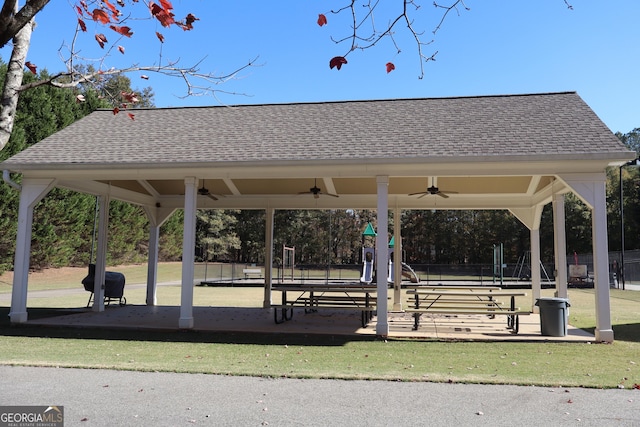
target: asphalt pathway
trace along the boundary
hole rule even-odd
[[[198,374],[152,373],[90,369],[72,369],[0,366],[0,405],[58,405],[64,407],[65,426],[171,426],[194,425],[229,426],[402,426],[406,425],[459,426],[640,426],[640,390],[619,389],[603,390],[572,388],[555,388],[414,382],[354,381],[240,377]]]

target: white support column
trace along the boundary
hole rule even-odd
[[[541,276],[540,271],[541,267],[540,258],[540,233],[539,231],[544,205],[536,205],[530,208],[513,208],[509,210],[530,230],[530,266],[532,286],[532,295],[531,308],[533,313],[539,313],[539,308],[534,304],[541,295]]]
[[[537,300],[541,295],[541,277],[540,242],[540,232],[539,228],[530,230],[530,263],[532,286],[532,297],[531,308],[533,313],[539,313],[539,307],[535,304]]]
[[[28,277],[30,262],[30,254],[33,218],[33,212],[35,205],[54,187],[55,180],[33,179],[25,179],[22,182],[18,215],[18,222],[14,263],[14,274],[12,291],[11,308],[9,316],[11,323],[25,323],[27,320],[27,303]]]
[[[376,335],[384,337],[388,336],[389,330],[387,301],[388,287],[387,280],[388,266],[387,262],[388,258],[388,192],[389,179],[388,176],[376,176],[377,188],[377,220],[378,230],[376,238],[377,259],[376,264],[377,294],[377,318]]]
[[[147,277],[146,300],[146,304],[149,306],[153,306],[157,305],[157,270],[159,247],[159,234],[160,226],[152,223],[150,223],[149,236],[149,249],[148,260]]]
[[[394,280],[393,310],[398,311],[402,310],[401,288],[402,278],[402,254],[403,254],[401,230],[401,209],[397,207],[394,210],[394,270],[393,274]]]
[[[274,208],[266,208],[265,235],[265,283],[263,304],[263,308],[270,308],[272,303],[271,296],[271,292],[273,280],[273,247],[274,225]]]
[[[612,328],[610,306],[609,272],[608,257],[607,224],[606,201],[606,193],[605,182],[594,182],[594,205],[592,208],[592,239],[594,266],[594,274],[596,305],[596,321],[595,336],[597,341],[613,342],[614,338],[614,334]]]
[[[145,211],[149,220],[150,225],[149,236],[149,247],[147,275],[146,302],[147,306],[153,306],[157,305],[157,270],[159,247],[159,231],[161,226],[173,213],[175,209],[152,207],[145,207]]]
[[[614,338],[611,319],[610,302],[608,251],[606,203],[606,176],[604,172],[585,174],[569,174],[559,177],[569,185],[574,192],[592,211],[592,245],[594,269],[594,278],[596,313],[595,337],[597,341],[612,342]]]
[[[555,279],[556,283],[556,296],[562,298],[567,298],[567,276],[566,239],[565,212],[564,195],[560,194],[554,194],[552,204],[553,210],[555,263],[556,275]]]
[[[110,197],[108,194],[99,196],[99,215],[98,232],[96,256],[96,265],[94,279],[94,294],[92,310],[96,312],[100,312],[104,311],[105,280],[106,262],[108,246],[108,233],[109,213]]]
[[[190,329],[194,327],[193,308],[194,269],[195,253],[195,233],[197,202],[197,197],[198,179],[194,177],[185,177],[185,184],[184,217],[183,242],[182,271],[181,296],[181,303],[179,323],[179,327],[185,329]]]

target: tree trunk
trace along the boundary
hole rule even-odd
[[[9,64],[2,94],[0,112],[0,150],[4,148],[9,140],[13,129],[19,96],[19,92],[23,78],[25,61],[29,47],[34,21],[31,21],[18,32],[14,38],[14,44]]]

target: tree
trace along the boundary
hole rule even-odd
[[[640,169],[632,167],[623,167],[619,168],[612,168],[608,173],[608,190],[609,214],[610,248],[617,249],[621,248],[620,205],[620,184],[622,186],[624,217],[625,249],[640,249],[640,241],[637,237],[640,233]],[[636,128],[626,134],[617,133],[618,138],[630,149],[636,151],[640,157],[640,128]]]
[[[68,265],[86,265],[90,260],[95,204],[93,196],[56,188],[45,197],[34,211],[34,221],[31,264],[34,268]],[[102,94],[91,87],[79,87],[72,91],[51,86],[38,86],[26,92],[20,99],[17,107],[14,130],[7,146],[0,153],[1,161],[50,135],[89,113],[96,108],[106,108],[110,106]],[[109,262],[119,263],[137,261],[147,253],[146,240],[148,233],[148,221],[141,209],[118,201],[112,201],[111,215],[114,220],[110,221]],[[0,272],[10,268],[13,260],[19,198],[19,193],[8,186],[0,186],[0,227],[3,231],[0,235]],[[176,259],[176,245],[172,243],[172,236],[168,233],[163,238],[163,259]],[[127,92],[132,92],[128,78],[119,75],[112,83]],[[25,84],[49,76],[45,70],[36,75],[27,72],[24,79]],[[0,62],[0,85],[8,65]],[[140,104],[153,105],[153,100],[142,95]],[[77,102],[77,95],[82,95],[85,101],[81,103]],[[181,223],[177,235],[182,233]],[[21,177],[15,176],[15,180],[19,182]]]
[[[199,72],[198,64],[191,66],[182,66],[175,62],[168,62],[145,66],[133,65],[126,68],[106,68],[105,60],[108,54],[98,60],[99,67],[83,67],[81,58],[75,48],[75,42],[70,45],[64,62],[65,70],[26,84],[22,82],[23,70],[26,66],[33,74],[37,74],[37,65],[26,60],[36,15],[49,3],[49,0],[27,0],[20,9],[17,0],[5,0],[0,11],[0,48],[13,39],[13,49],[0,101],[0,149],[4,148],[9,140],[13,128],[18,99],[22,92],[37,86],[47,85],[63,88],[76,88],[80,85],[92,85],[98,88],[108,76],[117,76],[134,71],[143,71],[168,75],[180,78],[185,82],[187,89],[187,96],[204,93],[216,94],[215,86],[232,78],[241,70],[253,65],[253,61],[226,75]],[[76,25],[74,42],[81,33],[86,32],[86,21],[91,20],[105,27],[105,32],[117,35],[118,38],[134,36],[131,26],[139,19],[155,19],[165,28],[176,27],[186,31],[191,30],[198,18],[189,12],[182,20],[176,19],[173,6],[169,0],[158,0],[160,4],[153,2],[140,2],[136,0],[117,0],[115,5],[107,0],[80,0],[75,7],[78,17]],[[124,53],[124,47],[109,42],[104,33],[95,34],[95,40],[106,52],[117,51]],[[133,93],[115,94],[112,100],[117,100],[120,94],[126,101],[114,107],[114,113],[138,101],[138,96]],[[155,32],[160,44],[164,42],[164,34]],[[151,13],[151,18],[144,18],[143,6]]]
[[[628,148],[635,151],[640,155],[640,128],[636,128],[626,134],[623,134],[617,131],[616,135]]]
[[[200,256],[203,261],[210,261],[223,259],[232,253],[232,251],[240,247],[240,240],[233,230],[233,226],[237,223],[236,215],[240,212],[235,210],[214,209],[216,210],[198,210],[196,216],[196,237],[200,251]]]

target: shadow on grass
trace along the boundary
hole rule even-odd
[[[181,331],[167,331],[101,328],[87,327],[68,327],[33,325],[28,324],[12,325],[8,316],[10,311],[8,307],[0,307],[0,336],[37,337],[73,339],[119,340],[132,341],[177,342],[271,345],[305,345],[328,346],[342,346],[350,342],[359,341],[373,341],[378,339],[372,336],[346,336],[326,334],[259,333],[235,332]],[[29,319],[32,320],[78,313],[77,309],[41,308],[29,308]]]
[[[632,324],[619,324],[613,325],[614,337],[614,341],[640,342],[640,323],[634,323]],[[590,328],[581,328],[585,331],[591,334],[595,334],[595,326]]]
[[[613,325],[614,335],[614,339],[619,341],[640,342],[640,323],[635,323],[631,324],[621,324]]]

